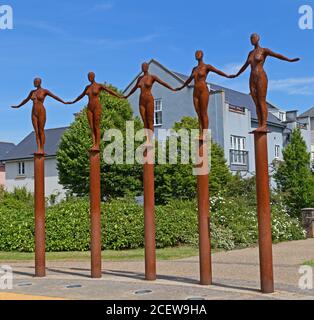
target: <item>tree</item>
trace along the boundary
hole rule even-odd
[[[278,167],[274,175],[278,190],[283,192],[283,197],[291,215],[299,216],[302,208],[314,206],[314,179],[310,167],[310,154],[307,150],[306,144],[301,134],[300,129],[296,129],[292,132],[290,144],[283,150],[283,162],[279,163]]]
[[[165,203],[172,199],[181,199],[185,200],[194,199],[197,195],[197,178],[192,174],[193,166],[190,154],[189,164],[180,164],[182,147],[181,143],[181,139],[178,140],[178,161],[176,165],[171,164],[161,165],[156,165],[155,170],[155,193],[156,203],[161,204]],[[210,191],[211,195],[223,194],[226,190],[226,187],[233,177],[227,165],[223,150],[217,143],[211,142],[211,160],[210,183]],[[181,129],[186,129],[190,130],[199,128],[197,118],[189,117],[183,117],[181,121],[174,124],[173,129],[177,132]],[[169,138],[166,145],[168,150]],[[168,158],[169,161],[169,152],[167,152]]]
[[[88,151],[92,145],[90,129],[88,123],[85,107],[77,116],[75,120],[64,134],[61,141],[57,155],[57,165],[60,183],[72,194],[80,196],[84,196],[89,194],[89,156]],[[141,173],[141,166],[137,165],[116,164],[112,165],[105,164],[102,158],[101,167],[101,188],[103,197],[122,197],[131,194],[138,194],[142,191]],[[133,117],[132,109],[127,100],[118,99],[104,92],[101,96],[101,101],[103,112],[101,127],[102,136],[106,130],[114,128],[122,131],[124,139],[126,134],[126,121],[134,120],[135,132],[142,128],[140,120]],[[102,142],[101,150],[102,155],[104,148],[107,143]],[[110,88],[117,91],[114,87]]]

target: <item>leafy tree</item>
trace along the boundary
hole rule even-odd
[[[155,194],[156,202],[159,204],[167,203],[170,199],[181,199],[185,200],[194,199],[197,194],[197,177],[193,175],[193,165],[191,155],[188,164],[181,164],[180,161],[181,160],[182,144],[181,138],[179,138],[178,145],[178,161],[176,165],[171,164],[161,165],[157,165],[155,168]],[[210,191],[211,195],[215,195],[224,193],[229,182],[232,178],[232,175],[227,165],[224,155],[223,149],[216,143],[212,142],[211,147],[211,161],[210,184]],[[187,117],[183,117],[181,121],[174,124],[173,129],[177,132],[181,129],[186,129],[190,130],[199,128],[197,118]],[[167,151],[169,151],[169,138],[167,141]],[[169,161],[169,152],[167,152],[168,159]]]
[[[307,150],[306,144],[301,134],[300,129],[296,129],[292,132],[290,144],[283,150],[283,161],[279,164],[274,176],[279,191],[283,192],[284,200],[289,209],[289,213],[296,216],[300,215],[300,211],[302,208],[314,206],[314,179],[310,167],[310,154]]]
[[[83,196],[89,194],[89,155],[88,151],[92,145],[92,140],[85,107],[76,117],[75,121],[71,125],[69,129],[63,135],[57,155],[57,165],[59,172],[59,179],[61,184],[72,194]],[[142,188],[141,175],[141,166],[137,165],[115,164],[111,165],[105,164],[102,158],[101,165],[101,188],[103,197],[120,197],[131,194],[136,194],[140,193]],[[135,132],[142,128],[140,120],[133,117],[132,109],[127,100],[118,99],[104,92],[100,97],[103,110],[103,114],[101,122],[101,133],[103,137],[105,130],[116,128],[122,131],[124,139],[126,135],[126,121],[134,120]],[[111,142],[102,142],[101,147],[101,154],[103,154],[104,146]],[[115,88],[111,87],[111,89],[116,90]]]

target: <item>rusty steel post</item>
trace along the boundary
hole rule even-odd
[[[199,171],[197,175],[198,203],[198,214],[199,236],[199,252],[200,274],[200,285],[212,285],[212,274],[211,253],[210,230],[209,231],[210,222],[210,218],[209,213],[210,209],[209,204],[209,185],[208,164],[208,160],[207,145],[206,141],[202,138],[199,139],[198,156],[198,169]]]
[[[101,261],[101,187],[100,180],[101,182],[100,173],[100,151],[96,150],[95,151],[91,150],[90,153],[90,208],[91,230],[91,278],[102,278],[101,268],[102,270]]]
[[[155,232],[155,211],[154,207],[155,203],[154,188],[154,154],[153,145],[147,143],[147,147],[144,153],[144,156],[147,160],[143,167],[143,174],[144,196],[144,219],[145,241],[145,280],[152,281],[156,280],[156,255]]]
[[[44,162],[45,164],[44,154],[40,153],[34,153],[34,179],[35,211],[35,277],[46,277],[45,249],[45,193]]]
[[[269,183],[268,160],[267,135],[267,131],[258,132],[254,131],[255,149],[256,173],[257,210],[258,216],[259,244],[260,269],[261,289],[262,293],[274,293],[273,265],[272,248],[271,216]]]

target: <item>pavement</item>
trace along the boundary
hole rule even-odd
[[[198,257],[194,257],[177,260],[157,262],[157,280],[153,282],[144,281],[144,261],[125,261],[121,262],[103,261],[103,277],[99,279],[90,279],[90,263],[86,261],[47,261],[47,278],[34,278],[34,262],[18,262],[10,263],[14,271],[14,282],[12,290],[0,291],[0,300],[7,299],[7,300],[48,299],[52,298],[56,299],[131,300],[265,300],[314,300],[314,290],[302,290],[297,286],[300,278],[299,269],[304,262],[314,258],[314,239],[282,243],[273,246],[274,264],[275,294],[264,294],[260,293],[258,247],[226,252],[220,252],[213,254],[213,286],[199,286],[199,270]]]

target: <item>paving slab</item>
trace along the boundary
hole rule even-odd
[[[265,295],[260,293],[258,247],[226,252],[220,252],[213,254],[213,286],[199,286],[199,272],[198,257],[194,257],[177,260],[157,262],[158,280],[153,282],[147,282],[144,278],[144,261],[103,261],[103,278],[94,280],[90,278],[90,263],[86,261],[47,261],[47,278],[34,278],[34,262],[18,262],[10,263],[14,271],[14,284],[12,290],[2,291],[2,295],[8,293],[8,298],[12,293],[38,297],[48,297],[68,299],[135,300],[171,300],[175,299],[184,300],[192,299],[219,300],[278,300],[283,299],[296,300],[309,299],[314,300],[314,290],[302,290],[297,286],[300,278],[299,269],[304,262],[314,258],[314,238],[309,240],[281,243],[273,246],[274,256],[275,294]]]

